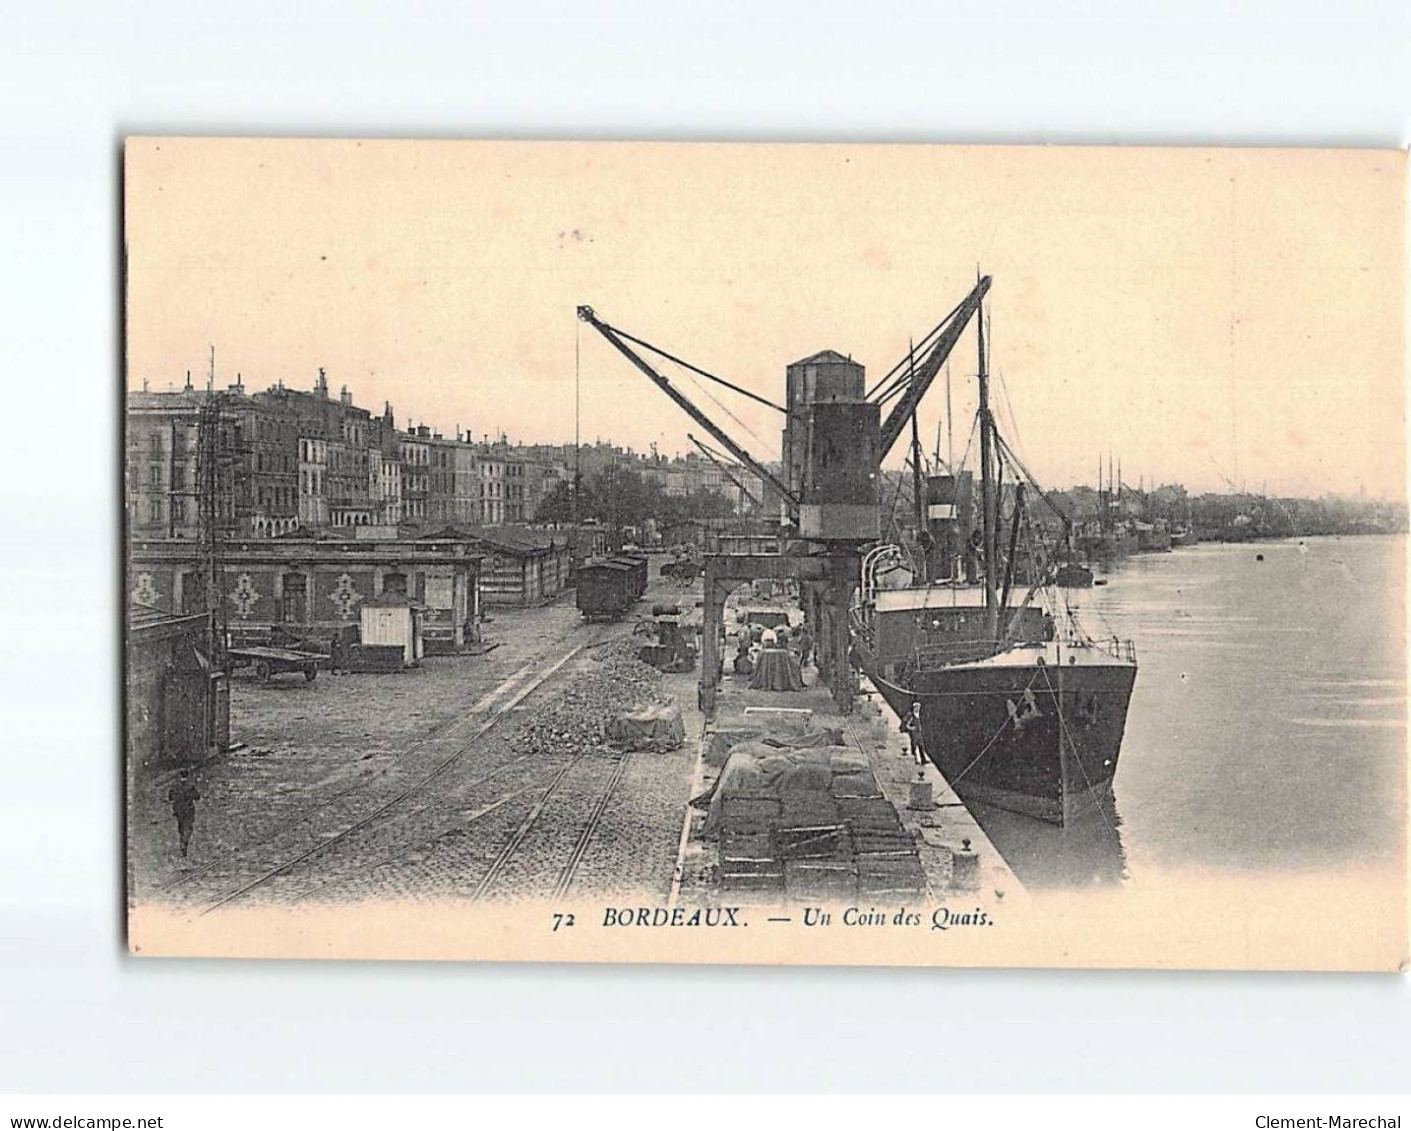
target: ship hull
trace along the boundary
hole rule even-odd
[[[1112,791],[1136,669],[1135,664],[1105,663],[1067,666],[1038,662],[965,665],[873,675],[873,681],[898,717],[905,717],[914,701],[921,701],[924,751],[962,801],[975,801],[1063,826],[1112,811]]]
[[[1138,549],[1138,541],[1135,535],[1127,532],[1100,535],[1096,537],[1088,537],[1081,540],[1083,552],[1089,561],[1110,561],[1136,553]]]
[[[1059,588],[1088,588],[1093,585],[1094,577],[1092,570],[1086,567],[1073,563],[1066,563],[1058,567],[1055,582]]]

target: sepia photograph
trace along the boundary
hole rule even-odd
[[[1405,154],[1402,150],[134,137],[122,149],[123,846],[128,947],[134,956],[603,962],[1396,971],[1407,962]]]
[[[944,1123],[987,1131],[1400,1131],[1411,1114],[1411,785],[1408,781],[1408,244],[1411,8],[1388,0],[910,3],[354,0],[314,4],[69,1],[7,10],[0,64],[0,317],[9,368],[1,493],[0,1127],[189,1130],[448,1126],[857,1131]]]

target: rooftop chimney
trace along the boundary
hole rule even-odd
[[[319,367],[318,374],[314,392],[326,397],[328,393],[326,374],[324,367]]]
[[[340,401],[342,405],[349,407],[352,405],[352,397],[348,387],[345,383],[341,388],[340,395]]]

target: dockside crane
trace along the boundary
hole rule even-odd
[[[861,553],[879,538],[881,505],[876,493],[883,461],[909,424],[913,429],[914,493],[920,495],[920,441],[915,419],[918,405],[980,307],[992,280],[979,276],[973,289],[868,393],[862,366],[830,350],[789,366],[787,408],[718,377],[599,318],[591,306],[579,306],[576,313],[752,474],[779,494],[788,509],[794,533],[784,553],[714,555],[705,562],[700,700],[703,712],[710,714],[721,674],[724,600],[741,581],[788,578],[798,582],[808,622],[816,627],[820,679],[827,680],[842,711],[850,711],[856,688],[855,666],[850,653],[849,607],[859,581]],[[784,475],[778,475],[737,442],[643,355],[649,353],[784,415]],[[895,399],[885,418],[882,409]]]
[[[771,485],[789,505],[791,513],[797,512],[800,500],[779,478],[731,437],[666,377],[641,355],[629,342],[722,385],[750,399],[787,415],[786,410],[762,397],[711,374],[613,326],[599,318],[590,306],[582,305],[577,308],[578,317],[591,326],[725,448],[737,460],[763,481]]]
[[[879,465],[909,425],[915,410],[946,362],[969,322],[979,309],[991,285],[991,276],[982,276],[972,290],[917,346],[877,383],[868,398],[883,406],[895,397],[901,396],[881,424],[879,434]]]

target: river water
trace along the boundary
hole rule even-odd
[[[1200,545],[1161,554],[1134,555],[1113,567],[1106,586],[1068,592],[1088,633],[1135,640],[1139,669],[1115,784],[1116,815],[1073,830],[1056,830],[988,809],[976,815],[1024,884],[1037,889],[1130,883],[1170,871],[1230,874],[1395,870],[1405,858],[1406,768],[1405,537],[1387,536]]]

